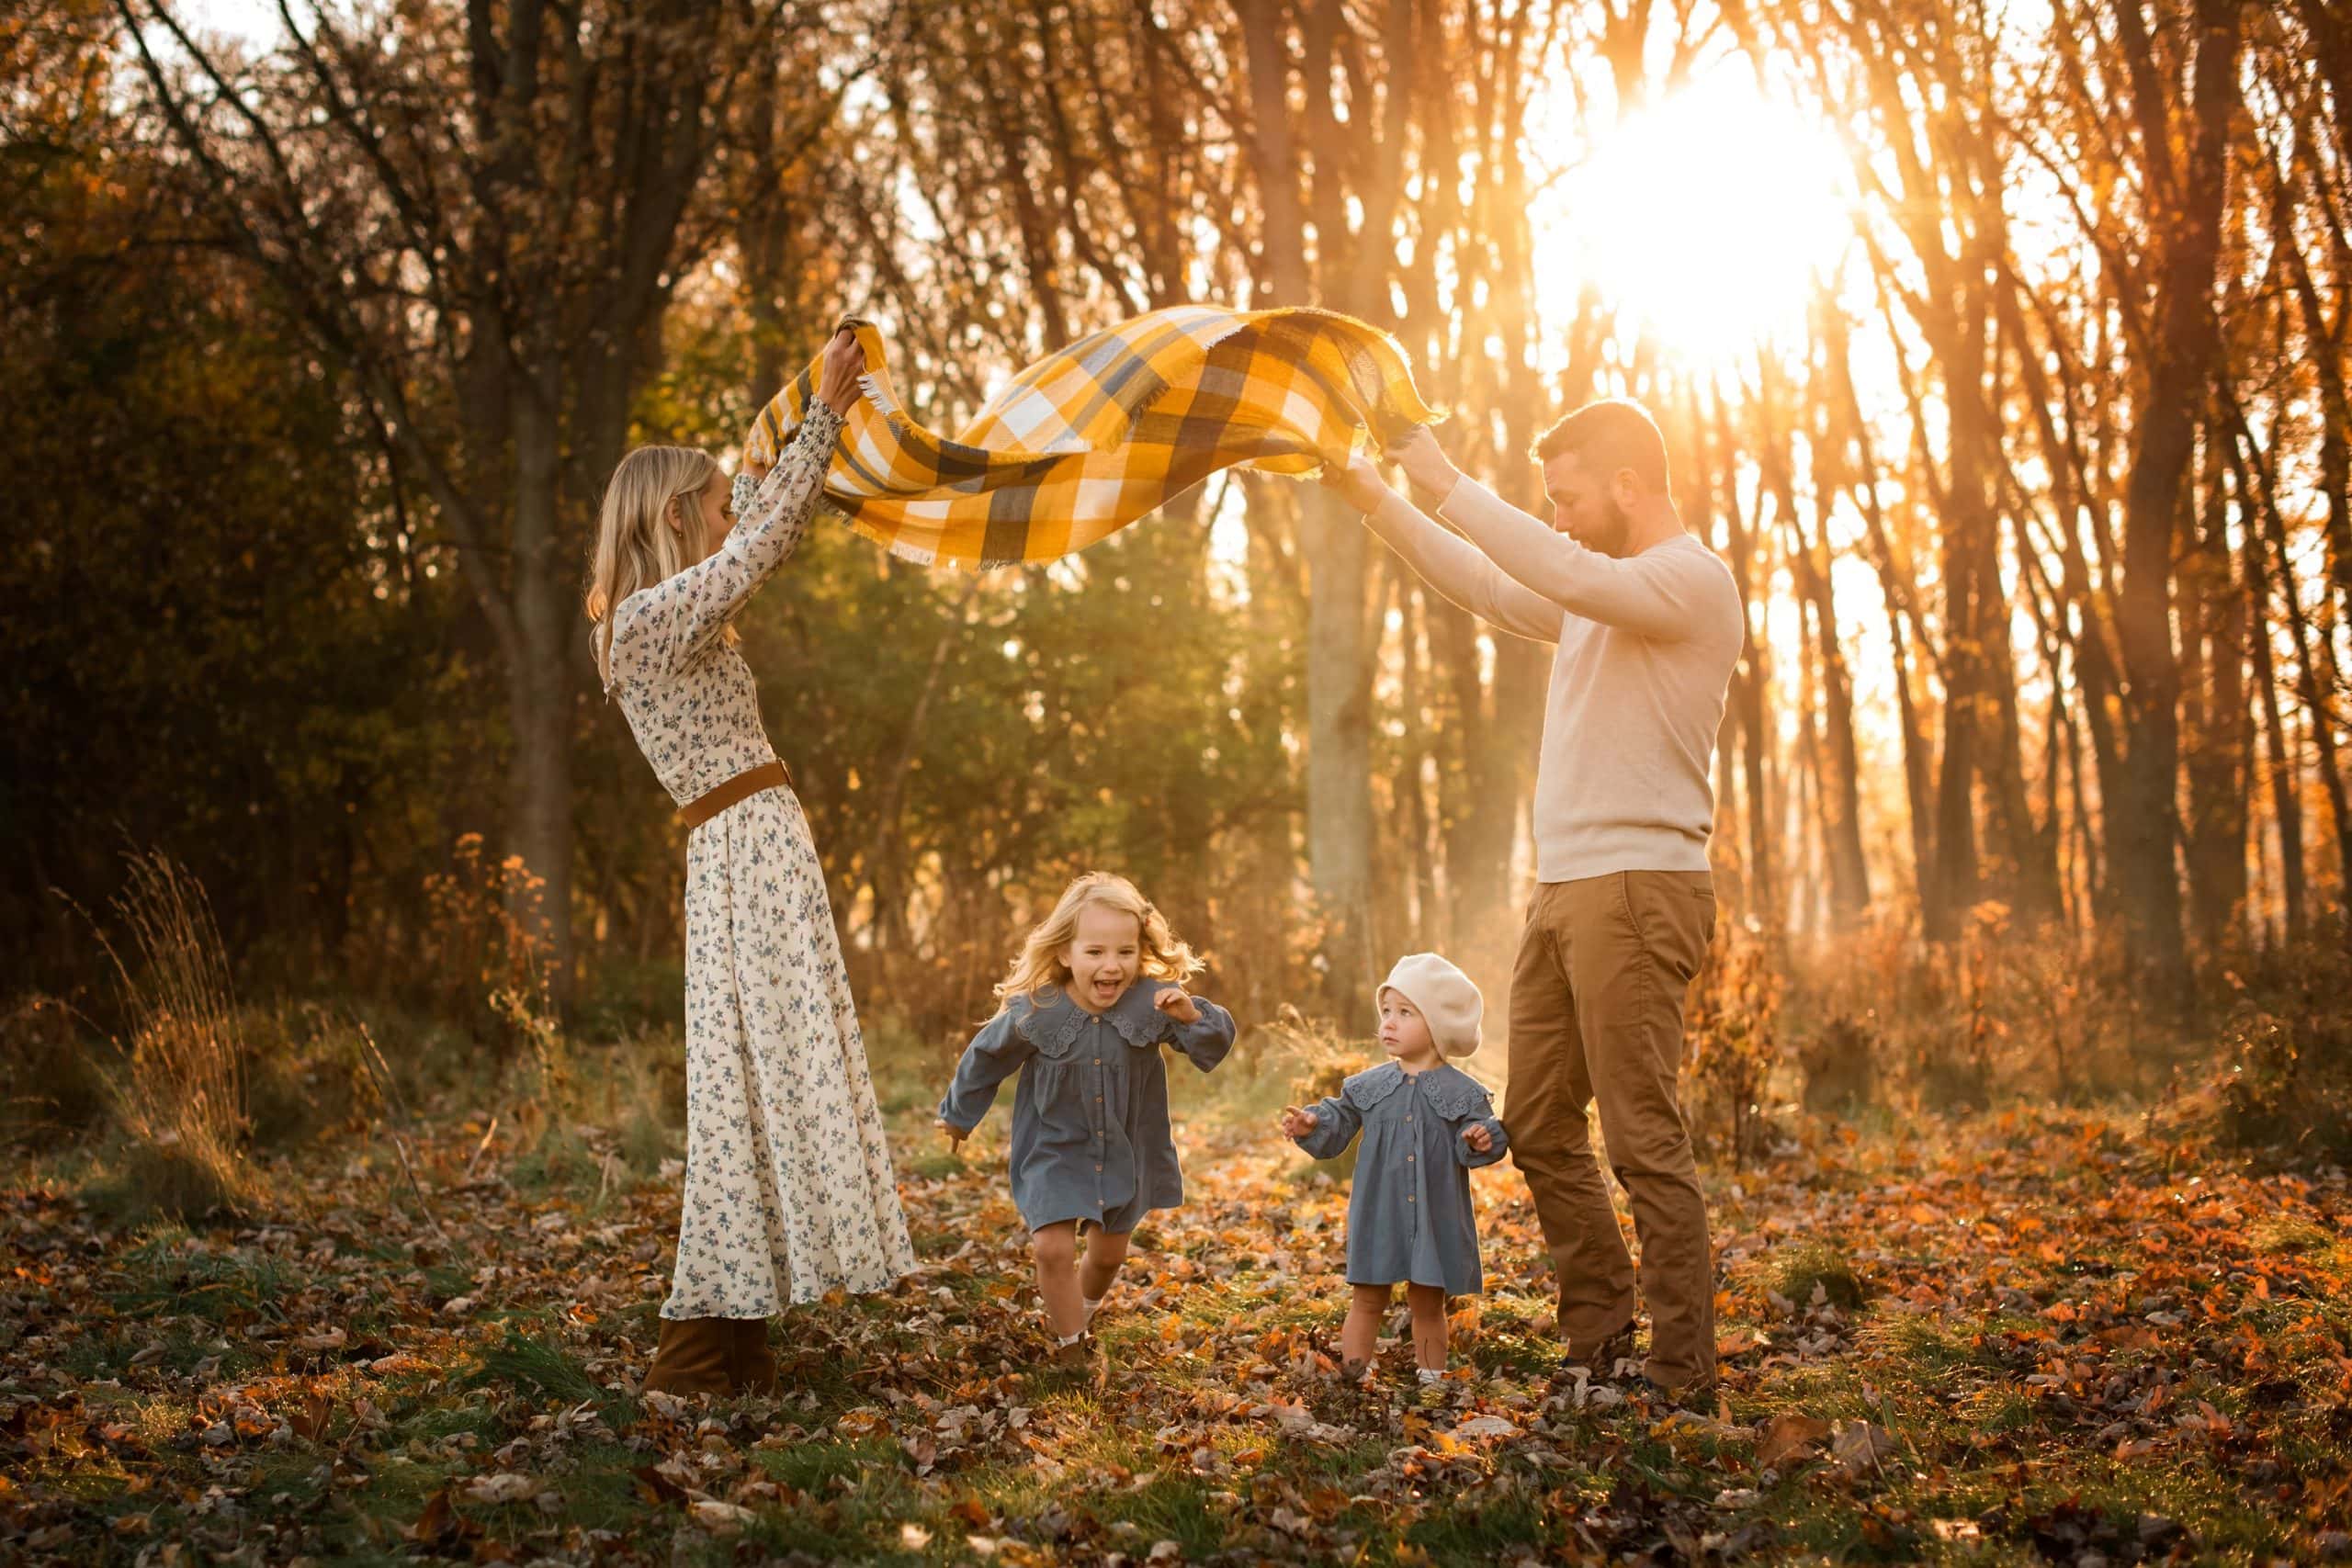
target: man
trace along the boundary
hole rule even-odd
[[[1425,428],[1387,453],[1458,536],[1391,491],[1367,458],[1326,478],[1434,589],[1500,629],[1556,644],[1534,800],[1538,881],[1511,981],[1507,1128],[1514,1159],[1526,1177],[1558,1279],[1558,1322],[1570,1362],[1607,1370],[1632,1344],[1636,1278],[1590,1145],[1586,1108],[1596,1101],[1611,1166],[1629,1197],[1641,1248],[1640,1284],[1653,1320],[1645,1377],[1668,1398],[1685,1403],[1710,1395],[1715,1374],[1712,1249],[1691,1143],[1677,1100],[1686,988],[1708,947],[1716,917],[1706,847],[1713,822],[1711,753],[1746,627],[1739,593],[1726,566],[1681,524],[1670,490],[1663,436],[1639,404],[1608,400],[1581,408],[1546,431],[1534,449],[1554,515],[1548,525],[1460,474]]]

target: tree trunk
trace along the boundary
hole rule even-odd
[[[2259,585],[2267,597],[2269,574],[2267,560],[2275,556],[2278,565],[2278,595],[2296,655],[2298,683],[2311,729],[2317,767],[2336,836],[2339,886],[2347,903],[2352,903],[2352,806],[2337,757],[2335,723],[2329,701],[2332,685],[2322,679],[2323,654],[2314,649],[2324,647],[2324,632],[2313,629],[2296,592],[2287,531],[2269,484],[2264,481],[2257,491],[2262,528],[2269,543],[2266,550],[2258,541],[2249,541],[2256,553]],[[2250,435],[2241,419],[2236,421],[2232,446],[2241,490],[2249,490],[2248,476],[2256,473]],[[2346,941],[2352,942],[2352,921],[2347,921]]]
[[[1414,949],[1442,951],[1453,943],[1441,908],[1430,846],[1430,821],[1423,778],[1425,761],[1435,739],[1428,712],[1430,668],[1423,632],[1422,594],[1409,580],[1401,562],[1392,560],[1390,572],[1400,609],[1401,699],[1405,727],[1399,762],[1393,785],[1397,807],[1397,829],[1402,838],[1405,863],[1401,879],[1406,919],[1400,923],[1407,945]]]
[[[2229,162],[2222,152],[2234,90],[2239,36],[2238,0],[2199,0],[2194,143],[2173,180],[2160,177],[2170,163],[2160,123],[2145,132],[2152,180],[2178,208],[2165,214],[2165,242],[2136,440],[2125,489],[2123,564],[2118,627],[2126,673],[2123,710],[2129,762],[2121,798],[2109,803],[2109,856],[2116,876],[2129,958],[2143,975],[2177,997],[2187,979],[2179,879],[2175,860],[2177,784],[2179,766],[2179,668],[2172,633],[2172,574],[2187,472],[2219,342],[2211,299]],[[2150,48],[2135,5],[2118,8],[2120,42],[2136,65],[2147,66]],[[2162,119],[2161,109],[2143,103],[2142,114]]]
[[[1860,762],[1854,730],[1851,679],[1840,644],[1824,515],[1818,537],[1809,536],[1797,512],[1785,432],[1768,436],[1773,479],[1786,519],[1792,573],[1800,597],[1810,612],[1815,671],[1819,683],[1819,709],[1807,722],[1818,725],[1815,784],[1827,877],[1828,913],[1831,929],[1847,930],[1857,924],[1870,903],[1869,876],[1860,831]],[[1835,467],[1815,445],[1814,495],[1826,499],[1836,495]]]
[[[2081,543],[2082,524],[2100,525],[2088,501],[2088,467],[2073,438],[2072,418],[2063,434],[2051,411],[2053,405],[2071,411],[2075,393],[2064,349],[2056,344],[2061,385],[2054,395],[2026,330],[2014,280],[1997,295],[2004,326],[2017,348],[2016,360],[2050,475],[2060,573],[2052,630],[2066,639],[2103,800],[2112,800],[2121,792],[2123,761],[2116,724],[2120,706],[2116,656],[2109,631],[2112,619],[2109,595],[2094,586]],[[2093,915],[2105,919],[2112,908],[2110,891],[2086,812],[2082,817],[2081,840]],[[2075,778],[2077,807],[2081,811],[2082,780]]]
[[[2270,775],[2272,810],[2278,835],[2281,867],[2280,888],[2287,941],[2300,942],[2308,931],[2308,897],[2299,767],[2285,735],[2272,643],[2266,555],[2256,498],[2245,495],[2242,479],[2240,491],[2245,509],[2242,530],[2243,571],[2255,679],[2261,704],[2263,730]]]
[[[1747,822],[1745,908],[1775,931],[1786,922],[1779,899],[1775,850],[1770,832],[1766,774],[1770,742],[1766,721],[1765,642],[1756,635],[1753,610],[1761,570],[1757,558],[1762,541],[1743,513],[1736,482],[1735,454],[1738,448],[1727,407],[1713,399],[1704,428],[1712,438],[1707,487],[1724,520],[1724,554],[1741,601],[1744,636],[1742,652],[1727,690],[1726,714],[1738,727]]]
[[[1926,905],[1930,889],[1938,886],[1934,874],[1934,829],[1936,818],[1929,751],[1913,692],[1912,649],[1919,639],[1906,636],[1913,589],[1894,554],[1877,490],[1878,473],[1874,445],[1860,409],[1851,373],[1849,344],[1843,313],[1834,310],[1827,312],[1830,364],[1836,379],[1839,413],[1857,464],[1857,498],[1864,521],[1869,558],[1881,584],[1888,623],[1915,874],[1922,903],[1923,925],[1938,928],[1947,921],[1943,911],[1929,912]]]
[[[2272,219],[2278,244],[2303,327],[2302,359],[2311,367],[2321,394],[2320,478],[2325,506],[2325,536],[2329,572],[2348,611],[2352,609],[2352,396],[2347,396],[2343,369],[2343,328],[2347,312],[2339,307],[2338,321],[2332,327],[2295,231],[2295,214],[2283,169],[2275,181]],[[2338,104],[2338,111],[2352,124],[2352,106]],[[2340,18],[2335,23],[2340,43],[2348,25]],[[2338,81],[2335,91],[2352,90],[2352,82]]]
[[[1263,214],[1266,271],[1273,285],[1272,307],[1300,306],[1309,303],[1309,284],[1299,191],[1299,169],[1288,99],[1287,6],[1279,0],[1236,4],[1243,35],[1251,119],[1248,140]]]
[[[2185,840],[2191,921],[2201,953],[2211,955],[2231,947],[2248,892],[2246,865],[2248,710],[2244,678],[2246,630],[2245,594],[2233,579],[2225,501],[2218,476],[2201,491],[2205,500],[2194,550],[2181,577],[2190,604],[2183,617],[2197,670],[2185,716],[2188,748],[2186,762],[2188,805]],[[2250,500],[2239,497],[2247,525],[2255,525]]]
[[[1958,937],[1965,913],[1983,897],[1975,804],[1975,781],[1999,773],[1984,746],[1987,722],[1997,728],[2001,706],[1994,686],[2012,679],[2006,666],[2010,647],[1996,570],[1996,523],[1991,499],[1988,446],[1998,437],[1984,414],[1982,388],[1984,321],[1981,314],[1963,314],[1942,346],[1948,396],[1951,479],[1940,540],[1945,626],[1944,735],[1937,792],[1937,905],[1946,923],[1928,933],[1932,940]]]
[[[1378,36],[1388,69],[1384,93],[1374,96],[1358,68],[1363,43],[1351,16],[1338,4],[1317,4],[1305,10],[1299,79],[1314,154],[1304,212],[1299,201],[1300,151],[1291,133],[1287,7],[1238,4],[1251,123],[1245,138],[1264,206],[1266,265],[1282,304],[1299,304],[1311,285],[1317,303],[1374,320],[1393,315],[1388,292],[1414,91],[1413,11],[1404,0],[1392,0],[1379,11]],[[1371,895],[1374,819],[1371,790],[1372,661],[1378,639],[1367,618],[1368,537],[1359,519],[1331,492],[1317,488],[1304,497],[1309,552],[1306,795],[1309,873],[1325,928],[1321,956],[1329,1009],[1351,1032],[1368,1025],[1376,961]],[[1335,69],[1345,64],[1351,91],[1344,123],[1333,97]],[[1310,270],[1305,235],[1306,214],[1313,215],[1316,239]]]
[[[2348,15],[2343,0],[2295,0],[2295,9],[2303,21],[2313,56],[2328,84],[2339,158],[2352,159],[2352,13]]]
[[[1365,601],[1367,532],[1336,494],[1318,488],[1305,496],[1310,549],[1307,669],[1307,795],[1309,875],[1327,931],[1322,945],[1328,1006],[1345,1030],[1360,1031],[1371,1016],[1370,989],[1378,978],[1372,942],[1371,652]]]

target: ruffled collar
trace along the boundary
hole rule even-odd
[[[1362,1110],[1377,1105],[1408,1082],[1417,1077],[1423,1091],[1434,1097],[1433,1101],[1452,1115],[1458,1107],[1473,1104],[1486,1093],[1482,1085],[1451,1063],[1442,1061],[1416,1075],[1408,1075],[1400,1063],[1392,1059],[1347,1077],[1341,1092]]]
[[[1054,986],[1032,997],[1027,1013],[1017,1022],[1021,1032],[1041,1050],[1055,1055],[1069,1047],[1093,1015],[1077,1002],[1060,986]],[[1145,975],[1136,978],[1100,1017],[1111,1024],[1130,1046],[1144,1047],[1159,1043],[1167,1037],[1169,1018],[1153,1005],[1154,994],[1165,983]]]

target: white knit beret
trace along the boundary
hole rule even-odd
[[[1376,993],[1395,988],[1426,1018],[1433,1043],[1445,1058],[1466,1057],[1476,1053],[1481,1042],[1482,995],[1476,984],[1457,966],[1439,954],[1420,952],[1399,959]]]

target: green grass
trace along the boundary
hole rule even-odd
[[[283,1323],[285,1300],[305,1287],[305,1272],[277,1257],[246,1247],[188,1247],[188,1235],[175,1224],[147,1233],[147,1238],[119,1257],[115,1286],[104,1292],[112,1310],[126,1317],[149,1317],[164,1313],[197,1315],[215,1325],[256,1317]]]
[[[1824,1242],[1809,1241],[1779,1250],[1771,1258],[1766,1277],[1773,1289],[1802,1310],[1811,1304],[1817,1288],[1828,1303],[1847,1312],[1860,1306],[1865,1293],[1863,1283],[1844,1253]]]
[[[569,1127],[550,1125],[532,1148],[512,1163],[508,1177],[517,1190],[536,1199],[560,1196],[577,1199],[594,1196],[602,1184],[602,1165],[582,1138]]]
[[[619,1152],[633,1177],[639,1181],[654,1179],[664,1159],[682,1158],[684,1149],[684,1128],[671,1124],[650,1100],[640,1100],[627,1121],[621,1135]]]
[[[754,1461],[774,1480],[802,1491],[817,1490],[838,1479],[854,1483],[874,1468],[896,1469],[899,1457],[894,1446],[886,1441],[862,1439],[828,1441],[813,1440],[760,1452]]]
[[[459,1382],[462,1387],[479,1387],[491,1383],[502,1383],[570,1404],[604,1398],[605,1391],[590,1377],[577,1357],[547,1338],[524,1333],[510,1322],[503,1343],[482,1353],[481,1370]]]
[[[903,1174],[917,1179],[933,1180],[944,1179],[967,1173],[969,1166],[967,1156],[955,1152],[940,1151],[920,1154],[906,1161],[902,1168]]]

